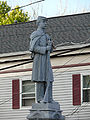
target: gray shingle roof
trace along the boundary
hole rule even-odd
[[[55,45],[64,44],[69,44],[69,46],[72,42],[75,43],[90,43],[90,40],[87,39],[90,38],[90,13],[82,13],[84,14],[79,14],[73,15],[63,16],[48,18],[48,23],[47,32],[51,37],[54,42]],[[29,38],[30,34],[36,29],[35,21],[30,21],[32,22],[23,23],[8,25],[0,26],[0,53],[6,53],[22,51],[27,51],[29,48],[29,43],[30,39]]]

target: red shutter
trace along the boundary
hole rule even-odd
[[[72,88],[73,92],[73,105],[80,105],[81,103],[81,80],[80,82],[81,77],[80,74],[75,74],[73,75],[72,76],[72,86],[73,90]]]
[[[18,79],[16,80],[12,80],[12,108],[15,109],[19,109],[20,105],[19,98],[20,98],[19,91],[19,80]]]

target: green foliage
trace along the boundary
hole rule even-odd
[[[7,5],[7,2],[6,1],[4,2],[4,1],[0,1],[0,25],[6,25],[6,24],[11,24],[14,23],[15,20],[17,20],[17,23],[20,23],[20,22],[26,22],[29,21],[30,17],[29,17],[27,12],[25,14],[22,9],[19,8],[19,6],[16,6],[14,10],[11,10],[11,7]],[[11,10],[11,11],[10,11]]]

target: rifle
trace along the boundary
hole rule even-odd
[[[47,84],[47,86],[44,97],[43,102],[47,103],[49,100],[49,93],[48,93],[50,85],[50,80],[48,79],[49,69],[49,64],[48,64],[50,60],[50,51],[48,51],[47,54],[47,72],[46,70],[47,74],[46,78],[47,82],[46,80]],[[51,47],[52,44],[50,40],[48,41],[48,45],[50,45]]]

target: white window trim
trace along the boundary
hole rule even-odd
[[[20,78],[20,109],[31,109],[32,106],[22,106],[22,93],[21,95],[22,91],[22,82],[26,80],[26,81],[29,80],[30,80],[30,76],[26,76],[24,77],[23,75],[23,78]],[[36,83],[35,85],[35,93],[36,93]],[[36,98],[36,94],[35,94],[35,98]],[[36,103],[36,99],[35,100]]]
[[[85,105],[87,104],[85,103],[90,104],[90,102],[83,102],[83,76],[85,76],[90,75],[90,74],[86,73],[85,74],[81,74],[81,105]],[[89,87],[89,89],[90,89],[90,88]]]

